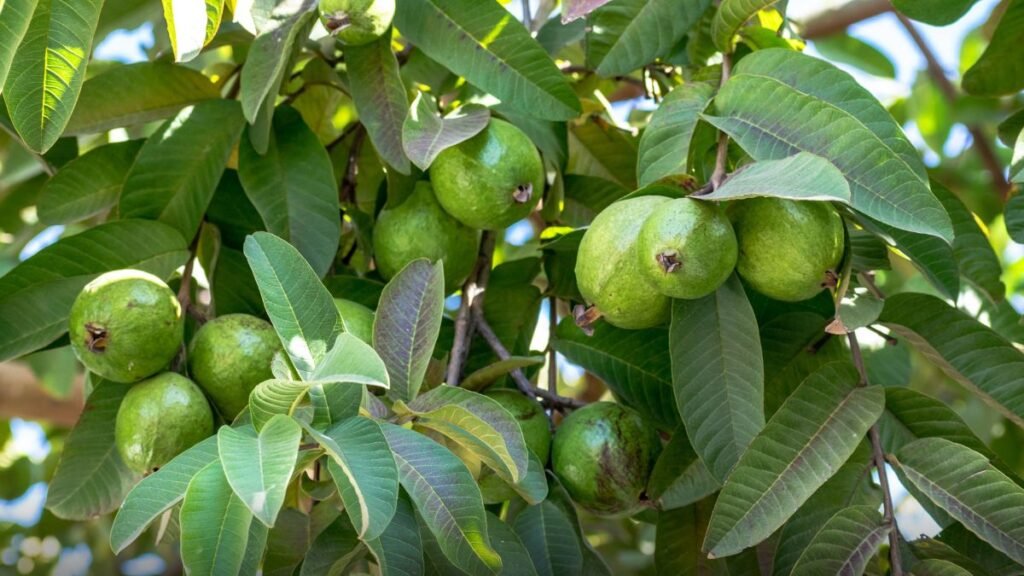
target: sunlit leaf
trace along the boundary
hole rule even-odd
[[[386,34],[377,40],[366,45],[346,47],[346,60],[350,92],[362,123],[374,147],[388,165],[402,174],[410,174],[410,164],[403,147],[403,126],[409,113],[409,103],[404,85],[399,75],[399,64],[391,49],[390,34]]]
[[[758,197],[770,197],[800,200],[838,201],[844,203],[850,203],[850,188],[842,172],[833,164],[823,157],[805,152],[801,152],[783,159],[762,161],[746,166],[726,180],[722,186],[709,194],[699,197],[710,200],[731,200]]]
[[[219,28],[224,7],[224,0],[162,0],[163,9],[169,37],[176,61],[185,62],[194,59],[201,51],[204,46],[211,41]]]
[[[286,415],[277,415],[270,419],[262,428],[257,435],[253,429],[246,428],[236,429],[227,426],[221,427],[217,434],[219,451],[224,474],[236,495],[260,522],[269,527],[274,525],[279,511],[285,500],[285,495],[296,461],[302,430],[293,419]]]
[[[234,494],[219,462],[213,462],[202,469],[192,479],[185,494],[180,514],[181,530],[181,558],[186,572],[196,574],[238,574],[244,560],[250,523],[254,519],[243,502]]]
[[[645,186],[667,177],[689,175],[690,147],[702,113],[715,92],[715,88],[710,83],[700,82],[687,82],[673,89],[662,101],[659,106],[652,114],[648,124],[639,141],[638,172],[638,182],[640,186]]]
[[[427,170],[437,156],[446,149],[471,138],[485,128],[490,118],[489,109],[476,105],[464,106],[443,117],[439,114],[436,101],[433,96],[419,91],[402,126],[402,146],[409,159],[422,170]]]

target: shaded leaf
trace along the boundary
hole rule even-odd
[[[690,147],[702,113],[715,92],[715,87],[706,82],[688,82],[674,88],[662,101],[659,106],[652,114],[648,124],[639,141],[638,162],[638,182],[641,187],[654,183],[662,178],[687,176],[689,172]]]
[[[300,576],[339,576],[345,572],[346,568],[363,553],[363,547],[350,521],[344,516],[339,516],[336,520],[320,533],[315,539],[307,552],[300,571]]]
[[[1001,280],[1002,270],[999,258],[985,233],[972,213],[956,195],[939,183],[933,180],[931,184],[932,190],[945,208],[952,221],[955,234],[953,245],[954,254],[959,265],[960,274],[987,297],[991,302],[998,302],[1004,298],[1006,289]]]
[[[791,574],[795,576],[814,576],[820,574],[845,574],[856,575],[863,574],[868,565],[888,535],[890,527],[888,522],[884,522],[876,506],[855,506],[841,509],[825,523],[798,560]]]
[[[44,185],[38,200],[37,209],[40,220],[49,224],[69,223],[99,214],[117,204],[126,177],[143,143],[140,139],[100,146],[73,160],[63,167]]]
[[[253,42],[240,76],[240,99],[246,120],[251,124],[256,124],[261,113],[261,108],[273,108],[273,99],[291,56],[293,46],[300,34],[315,17],[312,10],[316,4],[311,0],[291,1],[283,5],[281,10],[275,10],[270,21]]]
[[[391,48],[391,35],[386,33],[381,38],[363,46],[347,46],[345,51],[350,93],[363,124],[375,148],[388,165],[403,174],[409,174],[411,170],[409,160],[403,148],[403,126],[409,113],[409,103],[404,85],[399,74],[399,64]]]
[[[911,572],[912,576],[971,576],[971,572],[949,561],[936,559],[926,559],[916,564]]]
[[[975,64],[963,74],[962,87],[970,94],[982,96],[997,96],[1008,95],[1024,89],[1024,45],[1019,41],[1024,31],[1024,0],[1010,0],[985,51]],[[956,0],[961,3],[966,0]]]
[[[482,106],[470,104],[456,109],[444,117],[440,116],[435,98],[427,93],[419,92],[416,97],[402,126],[402,146],[409,159],[422,170],[426,171],[438,155],[444,150],[471,138],[485,128],[490,118],[489,110]]]
[[[865,219],[860,219],[865,228],[881,235],[920,271],[923,276],[946,298],[954,300],[958,297],[960,289],[960,269],[952,246],[943,240],[933,236],[904,231]]]
[[[254,430],[246,428],[236,429],[226,426],[221,427],[217,434],[220,458],[224,474],[235,494],[260,522],[269,527],[274,525],[279,511],[284,502],[289,482],[296,463],[302,429],[288,415],[275,415],[263,426],[257,435]]]
[[[425,566],[422,542],[414,510],[406,497],[399,497],[394,517],[377,539],[365,540],[365,544],[376,560],[382,576],[419,576],[425,573]]]
[[[573,527],[569,520],[556,505],[550,502],[544,502],[527,508],[516,515],[513,528],[529,554],[537,574],[541,576],[562,576],[581,575],[583,567],[583,556]]]
[[[561,22],[565,24],[586,16],[589,13],[610,1],[611,0],[565,0],[563,3]]]
[[[673,0],[614,0],[594,11],[588,17],[589,32],[586,39],[587,59],[598,75],[605,76],[625,75],[654,61],[657,57],[668,53],[697,21],[710,4],[710,0],[695,0],[684,2]]]
[[[545,362],[544,356],[512,356],[505,360],[501,360],[477,370],[463,379],[459,384],[460,388],[473,391],[481,391],[489,385],[502,377],[518,369],[542,366]]]
[[[680,428],[673,433],[669,441],[663,448],[651,473],[646,493],[648,498],[661,504],[661,510],[669,510],[683,507],[699,501],[720,489],[720,484],[710,472],[691,445],[684,428]]]
[[[800,152],[792,156],[782,159],[757,162],[747,166],[727,179],[722,186],[711,193],[698,198],[712,200],[731,200],[764,196],[794,200],[809,200],[850,202],[850,188],[842,172],[833,164],[823,157],[805,152]]]
[[[252,516],[242,501],[233,493],[219,462],[213,462],[205,467],[193,477],[185,494],[180,514],[181,530],[181,558],[186,572],[196,574],[237,574],[243,563]]]
[[[0,6],[0,23],[2,23],[2,32],[0,32],[0,89],[4,86],[9,71],[16,52],[28,28],[37,4],[39,0],[9,0]]]
[[[614,182],[631,190],[637,187],[636,177],[637,171],[637,140],[630,134],[620,128],[602,120],[597,120],[591,117],[583,123],[569,123],[569,161],[566,169],[566,173],[600,178]]]
[[[1005,209],[1005,225],[1010,236],[1015,242],[1024,243],[1024,195],[1016,195],[1007,202]]]
[[[846,33],[842,33],[814,39],[814,48],[829,60],[846,64],[856,67],[870,74],[884,78],[895,79],[896,75],[895,66],[888,56],[873,45]]]

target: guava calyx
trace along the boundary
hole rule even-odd
[[[678,253],[674,251],[667,251],[656,254],[656,260],[666,274],[671,274],[681,269],[682,267],[682,263],[678,258]]]
[[[105,351],[108,341],[108,332],[104,327],[92,322],[87,322],[84,326],[86,333],[85,341],[87,349],[91,352],[101,353]]]
[[[531,200],[533,191],[533,183],[527,183],[525,184],[520,184],[513,193],[512,196],[515,202],[519,204],[526,204]]]

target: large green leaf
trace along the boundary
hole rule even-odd
[[[985,567],[981,572],[987,571],[991,575],[1021,576],[1024,572],[1024,565],[1016,562],[997,550],[962,525],[957,523],[943,530],[934,540],[955,551],[970,560],[974,559],[975,563],[980,564]],[[977,572],[970,563],[962,563],[965,567],[970,565],[972,573]]]
[[[113,68],[86,80],[82,88],[81,95],[65,131],[66,135],[79,135],[101,132],[120,127],[127,127],[168,118],[179,112],[184,107],[220,97],[217,87],[208,77],[195,70],[166,62],[142,62]]]
[[[905,231],[863,218],[861,222],[865,228],[886,237],[888,242],[907,258],[940,293],[950,300],[957,299],[960,289],[960,268],[952,245],[937,237]]]
[[[558,326],[553,346],[570,361],[601,378],[619,400],[635,409],[663,429],[674,430],[681,424],[673,392],[668,331],[660,328],[645,330],[622,330],[605,323],[595,324],[593,336],[588,336],[576,326],[572,318],[565,318]]]
[[[66,331],[66,324],[70,308],[82,287],[101,273],[124,268],[140,269],[165,278],[188,258],[187,244],[174,229],[161,223],[137,220],[122,220],[99,225],[74,236],[64,238],[27,259],[0,278],[0,361],[17,357],[49,344]]]
[[[0,92],[4,85],[16,52],[28,28],[38,0],[6,0],[0,7]]]
[[[525,547],[539,576],[582,576],[583,564],[582,550],[573,526],[558,506],[546,501],[527,508],[516,515],[513,528]]]
[[[389,388],[389,376],[384,362],[372,347],[347,331],[338,335],[332,348],[324,357],[312,376],[311,381],[321,382],[361,384],[385,388]]]
[[[982,96],[997,96],[1008,95],[1024,89],[1024,45],[1019,41],[1024,33],[1024,0],[1010,0],[1003,14],[988,46],[980,58],[963,76],[962,87],[970,94]]]
[[[930,192],[924,166],[918,154],[899,126],[871,94],[846,73],[826,62],[791,50],[769,49],[755,52],[741,60],[732,76],[715,98],[716,117],[704,116],[707,120],[730,135],[757,160],[782,159],[803,150],[824,157],[841,170],[851,186],[853,208],[869,216],[899,229],[937,236],[951,243],[953,236],[952,225],[941,204]],[[784,116],[788,122],[777,122]]]
[[[748,550],[743,554],[723,559],[710,559],[700,549],[700,544],[705,535],[714,500],[712,496],[693,505],[673,510],[659,512],[657,520],[654,560],[658,574],[678,576],[748,576],[761,573],[754,550]]]
[[[14,56],[3,88],[4,98],[13,125],[29,148],[40,153],[47,151],[61,135],[70,118],[82,87],[103,0],[39,0],[27,29]],[[8,14],[5,8],[2,15],[6,24]],[[12,26],[18,25],[12,19]]]
[[[306,514],[294,508],[286,508],[281,511],[274,528],[270,530],[262,567],[264,576],[293,576],[298,565],[303,559],[311,544],[311,540],[317,535],[313,529],[311,518]],[[324,506],[334,507],[332,502],[314,507],[312,514],[317,515]]]
[[[895,8],[910,18],[936,26],[943,26],[951,24],[967,13],[978,0],[892,0]]]
[[[346,62],[351,96],[358,112],[360,121],[364,125],[374,147],[388,165],[403,174],[409,174],[411,170],[409,160],[402,147],[402,130],[410,107],[405,87],[399,74],[399,65],[391,46],[390,34],[386,34],[374,42],[361,46],[350,46],[346,48]]]
[[[742,169],[726,180],[723,185],[711,193],[699,198],[711,200],[731,200],[764,196],[797,200],[835,201],[849,203],[851,199],[850,188],[842,172],[825,158],[806,152],[800,152],[792,156],[778,160],[769,160],[757,162]]]
[[[331,295],[319,280],[315,272],[292,245],[271,233],[259,232],[247,238],[244,247],[244,252],[256,279],[267,312],[290,359],[301,376],[306,379],[314,373],[340,332],[340,320]]]
[[[966,447],[943,438],[925,438],[904,446],[897,454],[897,460],[910,481],[933,501],[966,527],[991,545],[1019,563],[1024,563],[1024,515],[1019,514],[1024,505],[1024,490],[992,465],[986,457]]]
[[[125,179],[143,143],[140,139],[100,146],[90,151],[61,168],[59,172],[44,185],[38,200],[37,209],[40,220],[49,224],[69,223],[99,214],[117,204]]]
[[[86,520],[109,512],[117,508],[138,477],[123,462],[118,452],[114,438],[114,422],[121,403],[130,386],[98,379],[78,422],[65,441],[60,460],[49,485],[46,506],[56,517],[72,520]]]
[[[950,561],[937,559],[926,559],[914,565],[910,575],[915,576],[971,576],[971,572]]]
[[[335,521],[316,537],[306,555],[299,573],[300,576],[340,576],[363,552],[363,548],[351,523],[345,516],[339,516]]]
[[[760,336],[765,367],[765,416],[769,419],[806,377],[827,363],[849,359],[849,354],[838,338],[827,336],[824,331],[831,319],[811,311],[802,310],[787,312],[761,323]]]
[[[423,545],[413,507],[405,496],[398,498],[394,516],[382,533],[375,539],[364,541],[367,547],[376,560],[382,576],[419,576],[425,572]]]
[[[814,39],[814,49],[831,61],[847,64],[873,75],[894,80],[896,76],[896,70],[894,64],[887,55],[873,45],[861,39],[844,32],[827,37]]]
[[[425,436],[402,427],[382,423],[382,429],[394,454],[395,461],[398,466],[400,483],[412,499],[430,532],[434,534],[445,556],[456,566],[472,574],[500,572],[502,565],[501,558],[489,543],[486,515],[476,482],[464,464],[448,450]]]
[[[617,183],[631,190],[637,188],[637,159],[638,143],[632,134],[610,123],[589,117],[583,122],[569,124],[568,138],[569,156],[565,173],[595,177]]]
[[[944,438],[962,445],[982,454],[991,460],[995,460],[995,455],[975,434],[954,410],[941,401],[911,389],[905,388],[886,388],[886,408],[880,423],[880,434],[883,447],[887,453],[896,453],[904,446],[918,439],[937,437]]]
[[[487,516],[489,534],[493,546],[502,558],[503,565],[502,576],[537,576],[537,571],[534,566],[530,555],[520,538],[510,525],[504,522],[491,512]]]
[[[204,46],[212,40],[220,26],[225,0],[162,0],[163,10],[171,46],[175,56],[175,61],[184,62],[194,59],[200,53]]]
[[[699,19],[710,4],[710,0],[694,0],[682,2],[677,0],[614,0],[594,11],[588,17],[588,32],[586,40],[588,62],[600,76],[626,75],[652,62],[658,57],[669,53]]]
[[[880,321],[891,328],[895,334],[902,337],[943,369],[953,378],[980,396],[993,407],[1019,425],[1024,425],[1024,355],[1000,335],[968,315],[950,306],[936,297],[924,294],[905,293],[893,295],[887,299]]]
[[[750,19],[760,11],[764,9],[770,8],[779,3],[779,0],[723,0],[720,5],[711,23],[711,37],[716,47],[723,52],[731,52],[733,38],[746,23]]]
[[[267,28],[257,35],[251,46],[240,77],[240,98],[245,116],[250,124],[255,124],[261,112],[268,102],[270,107],[287,65],[291,58],[293,46],[308,22],[312,21],[315,16],[313,11],[314,3],[310,0],[303,0],[286,3],[272,15],[272,21],[267,24]]]
[[[416,397],[422,384],[440,330],[444,304],[444,278],[442,261],[432,264],[423,258],[410,263],[391,280],[383,291],[374,321],[373,332],[373,347],[377,350],[387,367],[391,386],[387,394],[392,398],[407,401]]]
[[[218,459],[217,436],[211,436],[185,451],[154,473],[144,479],[134,487],[124,500],[110,529],[111,548],[116,553],[120,553],[130,544],[159,516],[181,501],[193,477],[201,470]]]
[[[1001,280],[1002,268],[998,257],[987,235],[982,229],[974,215],[955,194],[939,183],[933,180],[931,184],[932,190],[945,208],[952,221],[955,233],[953,251],[959,266],[960,274],[992,302],[998,302],[1004,298],[1006,289]]]
[[[276,415],[258,433],[252,428],[235,429],[225,425],[217,433],[220,458],[224,473],[235,494],[260,522],[269,527],[274,525],[279,511],[285,500],[285,494],[296,463],[301,435],[301,427],[288,415]]]
[[[239,576],[257,576],[261,562],[266,550],[267,541],[270,529],[261,522],[250,522],[249,531],[247,538],[247,542],[242,564],[239,571]]]
[[[272,379],[260,383],[251,392],[249,398],[249,411],[253,426],[257,430],[261,430],[276,416],[282,414],[291,416],[307,396],[311,383],[280,379]]]
[[[332,166],[326,151],[294,109],[284,106],[278,108],[274,115],[272,135],[266,153],[261,155],[255,149],[248,138],[243,138],[239,148],[239,177],[247,195],[262,217],[268,231],[290,242],[310,264],[318,276],[322,277],[333,263],[341,232],[337,197]]]
[[[734,274],[714,293],[697,300],[674,299],[670,332],[670,343],[673,385],[676,403],[692,445],[708,468],[719,481],[724,481],[750,443],[764,427],[764,369],[755,316],[738,277]]]
[[[884,522],[876,506],[852,506],[841,510],[825,523],[800,557],[792,572],[792,576],[815,576],[821,574],[863,574],[868,565],[888,535],[890,527],[888,522]]]
[[[184,109],[173,119],[168,121],[152,136],[146,140],[124,182],[119,205],[120,216],[127,218],[145,218],[161,221],[176,228],[184,238],[191,239],[196,233],[243,127],[244,123],[238,103],[228,100],[211,100]]]
[[[842,465],[854,451],[870,427],[879,418],[884,406],[884,390],[879,387],[858,388],[859,376],[852,364],[832,362],[809,376],[787,400],[745,452],[725,483],[719,495],[703,547],[713,557],[730,556],[766,539],[803,505]]]
[[[331,458],[328,466],[349,517],[360,539],[365,541],[376,539],[382,535],[395,515],[399,491],[398,471],[388,443],[376,421],[361,417],[354,417],[341,422],[324,433],[308,429],[313,438],[323,447]]]
[[[639,186],[646,186],[666,177],[681,177],[689,174],[690,147],[702,113],[715,93],[715,87],[705,82],[687,82],[673,89],[662,101],[658,108],[652,113],[649,122],[640,139],[637,165]]]
[[[576,117],[581,111],[580,103],[567,81],[544,50],[509,12],[494,0],[397,0],[395,24],[401,33],[428,56],[442,64],[458,75],[518,110],[546,120],[566,120]]]
[[[708,470],[691,445],[684,428],[680,428],[674,432],[659,456],[651,473],[646,492],[649,499],[659,503],[662,510],[676,509],[697,502],[720,489],[720,484]]]
[[[461,107],[444,117],[439,114],[436,100],[429,93],[419,92],[416,97],[402,126],[402,146],[410,161],[422,170],[426,171],[438,155],[446,149],[471,138],[485,128],[490,118],[489,110],[482,106],[473,104]]]
[[[248,539],[249,526],[253,518],[243,502],[234,494],[219,462],[213,462],[202,469],[192,479],[185,494],[180,514],[181,534],[181,559],[187,574],[237,574],[242,566]]]

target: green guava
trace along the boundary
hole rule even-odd
[[[609,323],[620,328],[633,329],[649,328],[667,322],[671,300],[654,288],[641,270],[637,241],[643,222],[671,199],[661,196],[641,196],[614,203],[601,212],[593,221],[580,242],[575,270],[578,286],[583,297],[594,306]]]
[[[494,399],[513,415],[521,427],[527,448],[540,459],[541,463],[546,463],[550,453],[551,439],[550,422],[542,407],[538,402],[531,400],[517,390],[493,388],[486,391],[484,395]],[[514,489],[487,467],[480,475],[479,485],[486,503],[494,503],[508,500],[516,495]]]
[[[75,354],[88,370],[108,380],[123,383],[136,382],[154,374],[167,367],[178,352],[183,339],[184,323],[180,305],[175,295],[165,283],[156,276],[137,270],[119,270],[102,274],[84,287],[73,303],[69,319],[69,338]]]
[[[712,293],[729,277],[736,265],[738,251],[736,237],[729,219],[718,205],[688,198],[678,198],[665,203],[643,223],[639,234],[637,252],[640,270],[653,287],[666,296],[684,299],[697,299]]]
[[[439,202],[446,211],[461,222],[474,228],[489,230],[502,229],[526,217],[537,203],[543,193],[545,174],[540,154],[528,136],[510,123],[492,118],[485,129],[473,137],[440,153],[430,166],[429,173]]]
[[[164,465],[177,455],[213,433],[213,414],[200,388],[190,380],[174,372],[164,372],[132,387],[124,398],[118,411],[115,424],[115,445],[122,459],[129,468],[140,473],[148,473]]]
[[[444,211],[436,198],[430,183],[419,182],[409,197],[396,207],[383,209],[378,217],[373,230],[374,253],[377,267],[385,279],[390,279],[415,259],[426,258],[432,261],[443,260],[446,292],[451,293],[459,287],[472,271],[475,264],[479,247],[480,235],[478,231],[464,225]]]
[[[282,345],[272,325],[264,320],[245,314],[230,314],[213,319],[201,327],[190,343],[188,357],[190,374],[195,381],[209,396],[225,420],[231,421],[247,406],[250,393],[259,383],[273,378],[271,363],[276,352],[282,349]]]
[[[324,26],[340,43],[350,46],[358,46],[367,44],[381,37],[391,25],[395,12],[395,0],[321,0],[319,5],[320,17]]]
[[[808,299],[818,294],[834,277],[844,251],[844,228],[841,216],[828,204],[823,202],[797,201],[767,198],[756,198],[735,203],[729,210],[738,241],[739,253],[737,269],[742,278],[757,291],[776,300],[794,302]]]
[[[633,514],[640,509],[649,477],[661,447],[656,429],[644,421],[636,411],[613,402],[597,402],[575,411],[563,420],[555,432],[552,453],[552,469],[576,503],[597,515],[608,516]]]
[[[374,318],[374,312],[368,308],[355,302],[338,298],[334,298],[334,304],[342,319],[343,330],[350,333],[362,341],[368,344],[372,344],[372,337]]]

